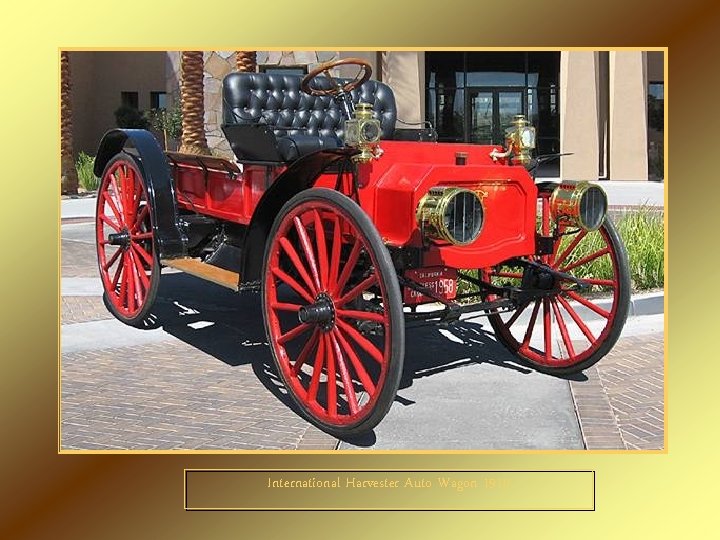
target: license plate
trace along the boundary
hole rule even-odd
[[[405,271],[405,277],[430,290],[437,296],[446,300],[451,300],[455,298],[457,293],[457,270],[444,267],[426,268]],[[438,300],[423,294],[408,287],[404,287],[404,302],[407,304],[416,304],[428,302],[434,302]]]

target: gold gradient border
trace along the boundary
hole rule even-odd
[[[203,6],[183,0],[167,5],[129,0],[117,6],[84,1],[43,6],[30,2],[4,5],[0,93],[3,205],[0,217],[2,256],[0,328],[3,366],[0,388],[4,463],[1,472],[0,538],[343,538],[426,538],[499,537],[506,538],[711,537],[716,534],[718,468],[715,459],[720,440],[714,419],[720,416],[715,396],[720,367],[717,360],[718,296],[713,278],[718,264],[716,205],[720,195],[715,156],[720,134],[713,128],[716,89],[720,88],[717,32],[720,22],[717,2],[688,0],[678,3],[608,1],[601,3],[518,2],[500,3],[415,1],[412,5],[372,0],[347,8],[326,2],[276,2],[264,6],[220,0]],[[289,48],[309,50],[342,46],[348,50],[400,46],[418,49],[488,47],[593,47],[599,44],[649,49],[648,45],[668,46],[667,67],[672,60],[672,168],[666,151],[666,207],[672,198],[672,221],[666,211],[667,239],[675,238],[671,261],[666,249],[666,324],[667,377],[666,429],[672,425],[672,444],[666,454],[614,453],[452,454],[112,455],[57,455],[58,266],[59,181],[58,144],[58,48],[186,48],[214,50]],[[193,513],[183,510],[181,472],[186,468],[212,468],[596,469],[596,512],[563,514],[466,513],[294,512]],[[666,103],[671,92],[666,74]],[[672,318],[668,292],[672,282]],[[670,122],[666,122],[666,149]]]

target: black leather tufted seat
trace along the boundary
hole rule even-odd
[[[306,94],[300,90],[301,77],[297,76],[256,73],[231,73],[223,80],[223,129],[236,155],[242,160],[282,161],[289,162],[309,153],[326,148],[335,148],[342,145],[344,114],[339,103],[329,96],[317,97]],[[382,138],[392,138],[395,130],[396,110],[394,95],[388,86],[377,81],[369,80],[351,93],[354,104],[360,101],[372,104],[377,118],[381,121]],[[312,84],[317,88],[329,88],[329,80],[321,75]]]

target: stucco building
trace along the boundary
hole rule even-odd
[[[547,163],[540,172],[542,176],[575,179],[648,180],[663,178],[664,53],[660,51],[335,51],[258,51],[258,70],[303,74],[319,63],[343,57],[361,57],[373,66],[374,77],[390,85],[395,93],[399,120],[409,123],[431,121],[443,142],[501,143],[503,130],[514,114],[526,114],[538,129],[538,153],[569,153],[558,162]],[[142,110],[176,104],[179,93],[179,52],[71,52],[75,148],[92,154],[104,131],[115,126],[113,111],[123,103]],[[219,126],[222,117],[221,80],[235,66],[234,51],[205,52],[205,124],[209,147],[217,154],[231,156]]]

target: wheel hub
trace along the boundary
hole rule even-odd
[[[298,317],[301,323],[316,324],[325,331],[329,331],[334,326],[335,316],[335,310],[334,305],[330,297],[325,293],[320,293],[316,299],[315,303],[301,307],[298,312]]]
[[[122,248],[127,248],[130,244],[131,237],[129,231],[126,229],[118,233],[112,233],[108,235],[108,241],[110,245],[114,245],[124,247]]]

